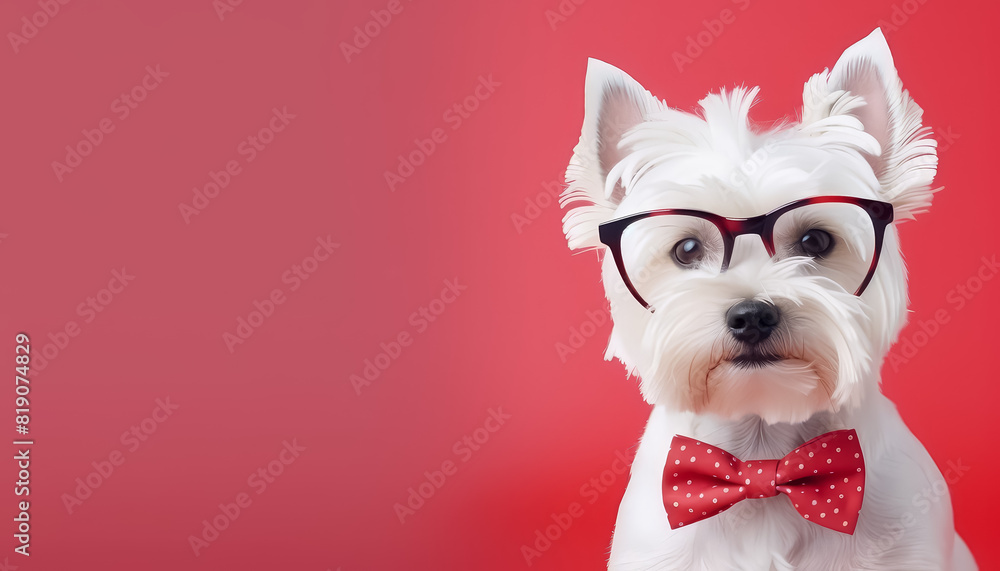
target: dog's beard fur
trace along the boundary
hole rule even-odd
[[[637,349],[626,357],[640,373],[642,392],[649,401],[699,413],[709,412],[731,419],[754,413],[769,423],[803,421],[814,413],[856,403],[859,393],[853,390],[869,372],[873,357],[869,351],[877,346],[862,338],[867,326],[862,302],[851,294],[830,285],[826,279],[801,274],[799,267],[810,262],[802,257],[775,262],[745,263],[720,276],[688,276],[664,284],[651,303],[658,308],[655,313],[617,312],[618,307],[635,301],[623,296],[613,307],[618,343]],[[750,278],[760,284],[760,293],[753,297],[775,304],[783,317],[779,328],[759,346],[748,346],[732,338],[723,318],[727,309],[740,300]],[[615,273],[606,279],[615,284]]]
[[[615,326],[608,355],[618,356],[641,380],[640,388],[647,401],[697,413],[711,413],[734,420],[752,413],[768,423],[798,423],[818,412],[856,405],[864,392],[861,383],[878,381],[872,370],[905,320],[905,274],[891,228],[876,276],[862,297],[811,271],[813,260],[804,256],[772,261],[759,237],[750,234],[737,239],[729,269],[723,273],[688,270],[647,274],[643,286],[656,313],[643,309],[629,293],[611,257],[606,257],[603,274]],[[762,165],[756,176],[727,181],[727,164],[697,171],[694,166],[709,162],[691,150],[684,159],[662,160],[650,168],[634,165],[655,155],[643,146],[621,161],[618,168],[627,175],[618,215],[665,208],[694,208],[741,219],[758,215],[770,208],[801,198],[834,193],[827,189],[852,188],[856,194],[875,198],[877,185],[869,164],[857,150],[867,144],[864,137],[832,139],[829,155],[780,131],[769,135],[783,142],[761,157]],[[744,299],[764,300],[776,306],[782,316],[780,326],[758,347],[747,346],[734,339],[725,322],[726,310]],[[626,140],[641,142],[653,136],[636,132]],[[751,145],[745,156],[752,156],[755,147]],[[718,105],[725,110],[741,107]],[[668,256],[661,263],[672,264]]]

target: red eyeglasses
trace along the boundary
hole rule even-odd
[[[794,201],[763,215],[742,219],[726,218],[713,213],[686,209],[663,209],[639,213],[603,223],[599,227],[600,240],[611,250],[618,270],[632,296],[648,310],[655,311],[650,302],[669,291],[670,280],[686,272],[720,273],[728,270],[737,236],[748,234],[759,235],[767,252],[776,261],[796,257],[806,262],[801,266],[806,274],[828,279],[859,297],[873,278],[881,251],[885,229],[893,220],[892,205],[882,201],[846,196],[820,196]]]

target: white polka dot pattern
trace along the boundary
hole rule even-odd
[[[678,434],[673,439],[666,463],[675,469],[663,473],[663,499],[671,529],[691,524],[723,512],[742,500],[772,497],[782,493],[794,498],[793,507],[806,519],[832,530],[853,535],[863,501],[865,476],[864,460],[855,430],[840,430],[824,434],[807,442],[781,459],[742,461],[724,450],[714,447],[697,448],[705,443]],[[738,488],[726,484],[737,479]]]

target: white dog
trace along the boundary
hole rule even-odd
[[[845,51],[833,70],[816,74],[805,85],[801,120],[766,129],[754,129],[747,117],[758,89],[736,89],[706,96],[697,115],[669,108],[622,71],[594,59],[588,63],[583,131],[566,175],[564,230],[571,248],[603,251],[602,274],[614,324],[605,358],[617,357],[639,380],[641,393],[654,407],[633,464],[631,478],[620,506],[608,569],[783,570],[975,570],[970,552],[955,532],[948,490],[935,464],[879,389],[881,363],[907,319],[907,279],[895,225],[930,206],[937,162],[935,142],[922,124],[922,111],[904,91],[880,29]]]

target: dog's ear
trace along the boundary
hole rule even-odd
[[[654,112],[662,108],[662,103],[624,72],[602,61],[590,58],[587,69],[585,91],[585,115],[580,139],[566,172],[567,187],[560,199],[561,206],[569,209],[563,220],[563,229],[571,249],[592,248],[600,246],[598,235],[598,224],[610,219],[625,193],[619,181],[608,179],[608,173],[626,155],[626,150],[619,147],[623,134],[648,118]]]
[[[866,156],[880,182],[884,200],[892,202],[897,220],[910,218],[930,205],[932,197],[931,186],[937,167],[936,142],[931,136],[931,130],[922,126],[922,110],[902,87],[888,46],[880,29],[875,29],[870,35],[847,49],[832,70],[817,74],[806,83],[803,98],[803,125],[807,126],[828,119],[850,116],[859,121],[862,129],[876,140],[880,149],[868,148]],[[834,120],[831,124],[844,124]]]

